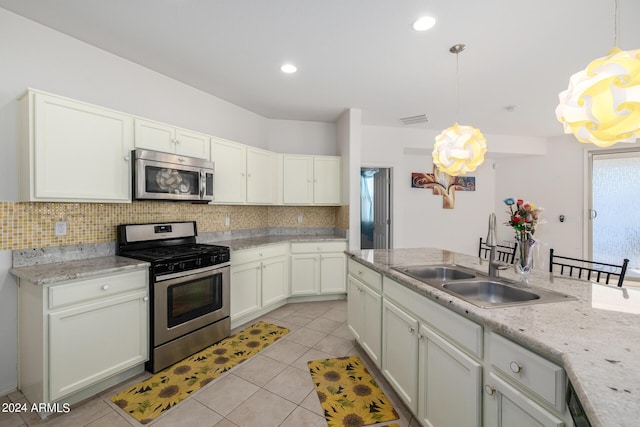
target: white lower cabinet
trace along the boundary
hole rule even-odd
[[[467,355],[436,333],[418,318],[384,298],[383,303],[382,365],[382,372],[396,390],[407,406],[420,420],[426,426],[481,426],[482,416],[482,364]]]
[[[109,381],[133,367],[140,366],[148,359],[148,317],[149,309],[148,286],[148,270],[144,269],[48,286],[39,286],[19,280],[19,387],[30,402],[79,401],[72,396],[93,387],[94,392],[100,391],[102,382]]]
[[[367,285],[349,274],[348,279],[348,328],[354,337],[366,352],[377,367],[381,369],[382,317],[382,298],[380,292]]]
[[[566,376],[564,370],[559,366],[506,338],[492,332],[487,332],[486,337],[488,353],[486,360],[488,368],[485,374],[485,401],[485,426],[505,426],[509,425],[557,427],[566,425],[571,426],[572,422],[564,400],[566,392]]]
[[[422,423],[427,426],[449,427],[470,426],[482,426],[482,364],[468,356],[432,330],[421,323],[418,336],[419,347],[418,370],[418,416]]]
[[[512,341],[413,291],[409,288],[349,258],[348,291],[348,327],[354,337],[376,364],[407,407],[425,427],[503,426],[572,427],[573,421],[564,401],[567,379],[562,367]],[[382,313],[380,353],[371,350],[376,344],[375,326],[379,320],[375,312],[378,306]],[[368,325],[373,324],[373,332],[369,332]]]
[[[49,314],[49,357],[50,371],[49,380],[50,400],[56,400],[81,389],[137,363],[144,362],[147,358],[147,309],[146,290],[122,297],[111,299]]]
[[[346,292],[346,258],[343,252],[346,248],[346,241],[330,241],[326,242],[303,242],[291,244],[291,296],[314,295]]]
[[[418,387],[418,320],[385,298],[383,302],[382,351],[382,372],[404,402],[413,413],[417,413]]]
[[[258,261],[237,265],[232,262],[231,271],[230,307],[232,319],[239,317],[244,316],[260,309],[261,305],[261,280],[262,274],[261,270],[262,262]]]
[[[490,372],[485,386],[484,421],[484,425],[488,427],[508,426],[527,427],[561,427],[567,425],[571,426],[573,423],[566,424],[559,418],[538,404],[526,394],[511,385],[494,373]]]
[[[289,296],[288,289],[289,285],[288,250],[288,244],[282,244],[253,249],[234,251],[231,255],[231,287],[230,298],[232,323],[237,323],[243,320],[248,320],[258,314],[264,308],[285,300]]]
[[[288,265],[286,257],[277,257],[262,262],[262,288],[261,303],[263,307],[283,300],[288,297]]]

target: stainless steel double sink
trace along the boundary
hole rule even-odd
[[[484,308],[506,307],[519,305],[536,304],[575,300],[578,298],[565,294],[545,289],[529,287],[525,284],[504,278],[491,277],[475,270],[453,264],[443,264],[439,265],[423,265],[400,267],[392,267],[392,269],[477,306]]]

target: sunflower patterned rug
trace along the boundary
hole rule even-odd
[[[399,419],[398,414],[357,355],[339,358],[318,360],[307,362],[327,422],[329,427],[357,427]]]
[[[164,412],[168,410],[228,370],[253,356],[288,333],[289,329],[264,322],[258,322],[233,335],[155,374],[149,378],[111,397],[112,401],[141,423],[145,425]]]

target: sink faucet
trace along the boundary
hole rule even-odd
[[[490,277],[499,277],[499,270],[504,270],[510,267],[507,264],[503,263],[496,259],[497,232],[496,231],[496,218],[495,213],[491,213],[489,217],[488,233],[486,239],[486,244],[490,249],[489,264],[488,273]]]

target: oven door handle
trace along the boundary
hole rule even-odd
[[[229,262],[208,267],[204,267],[199,269],[190,270],[187,272],[180,272],[163,275],[155,278],[156,283],[162,282],[168,285],[188,281],[195,280],[219,273],[224,273],[224,271],[219,271],[217,270],[229,269],[231,263]],[[169,280],[172,282],[165,282]]]

